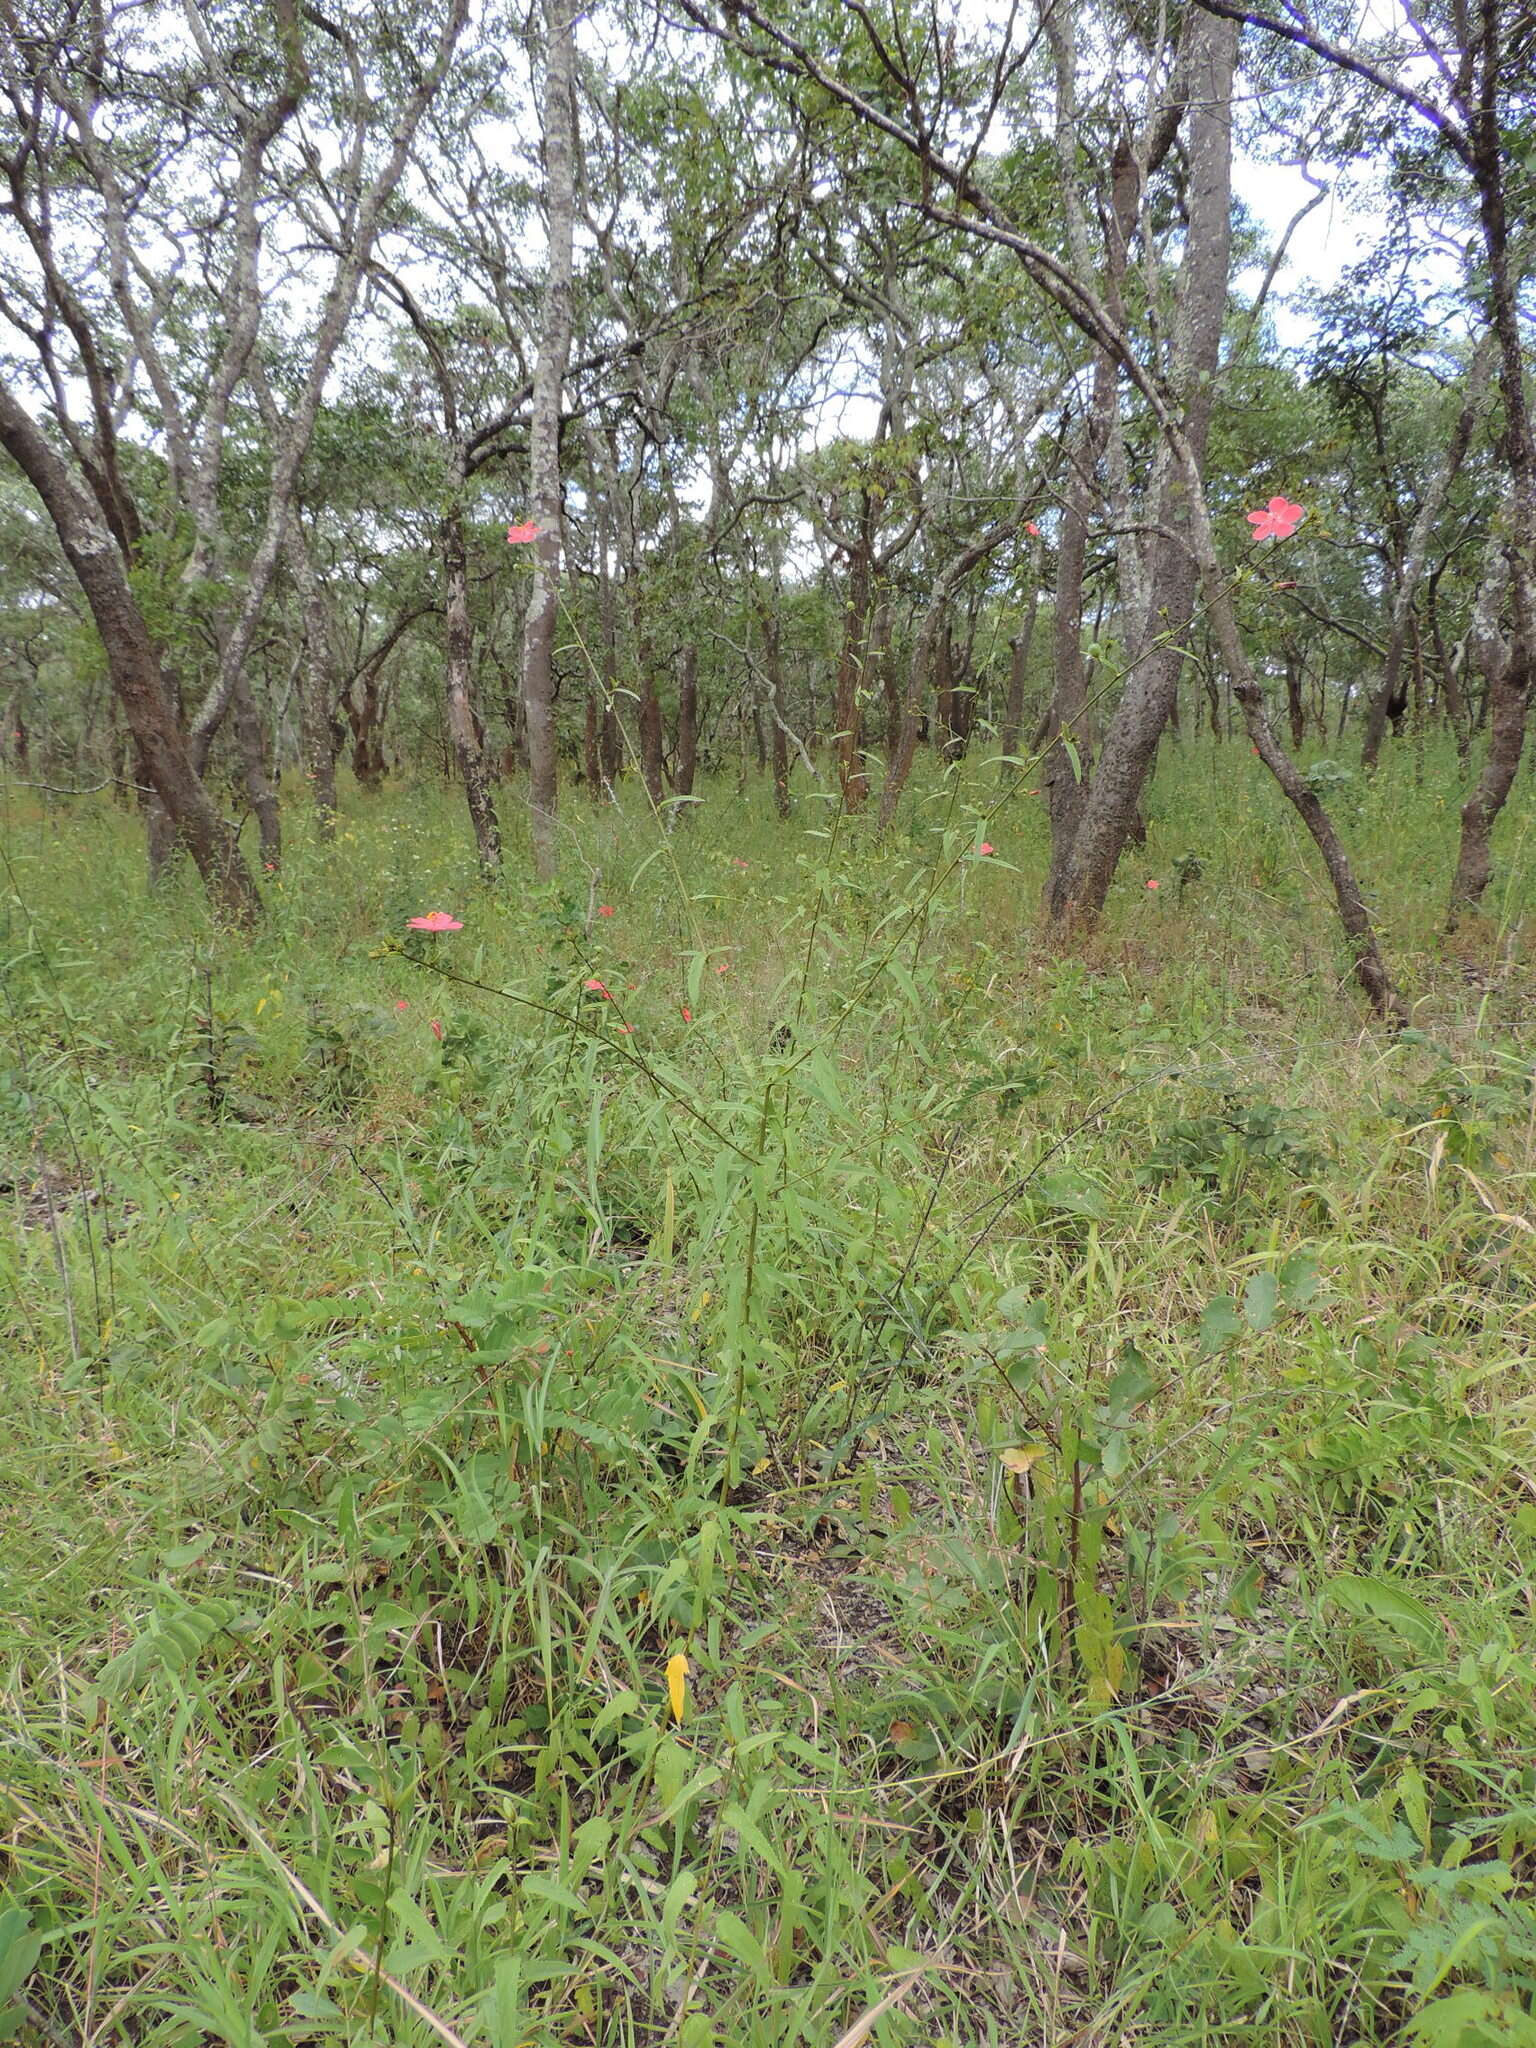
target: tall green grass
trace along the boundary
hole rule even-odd
[[[887,843],[811,794],[781,827],[764,791],[721,788],[668,835],[634,809],[568,812],[564,881],[532,889],[514,821],[506,882],[482,888],[456,803],[429,786],[347,804],[337,845],[294,844],[254,940],[214,931],[189,877],[145,897],[133,822],[106,808],[4,809],[3,1608],[0,1647],[0,2033],[26,2042],[639,2044],[1406,2043],[1469,2048],[1536,2040],[1533,1257],[1529,811],[1512,806],[1489,916],[1446,943],[1437,916],[1456,826],[1445,763],[1411,756],[1334,794],[1413,1009],[1415,1030],[1391,1044],[1362,1019],[1310,855],[1243,748],[1168,749],[1149,834],[1089,949],[1058,957],[1036,935],[1044,821],[981,767],[924,786]],[[463,932],[408,939],[406,918],[440,906]],[[689,1660],[679,1721],[666,1672]]]

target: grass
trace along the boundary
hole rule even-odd
[[[1415,1015],[1396,1045],[1363,1022],[1313,861],[1242,748],[1168,750],[1151,829],[1091,949],[1052,957],[1034,933],[1044,822],[1022,798],[998,811],[982,767],[926,788],[889,844],[812,798],[781,828],[763,790],[719,790],[669,839],[635,814],[569,811],[566,881],[532,890],[515,819],[505,885],[478,887],[458,806],[433,787],[347,803],[337,846],[295,845],[255,941],[213,931],[188,878],[144,898],[134,823],[107,808],[4,810],[4,1406],[0,1448],[0,2035],[24,2042],[638,2044],[1424,2044],[1530,2044],[1536,1971],[1536,1502],[1528,809],[1511,807],[1491,913],[1447,943],[1436,926],[1456,814],[1409,758],[1337,797]],[[406,917],[441,905],[465,930],[404,942]],[[690,1665],[678,1721],[666,1677],[677,1653]]]

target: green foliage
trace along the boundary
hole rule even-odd
[[[871,2039],[961,2048],[1105,2027],[1163,2047],[1368,2041],[1516,2048],[1528,2035],[1536,1686],[1529,1657],[1531,1144],[1522,983],[1472,989],[1391,896],[1423,1030],[1388,1048],[1341,1027],[1339,955],[1306,898],[1253,881],[1252,849],[1271,797],[1226,756],[1196,889],[1122,892],[1093,957],[1042,957],[1025,930],[1046,833],[1022,797],[986,822],[996,866],[966,858],[993,794],[990,770],[917,789],[919,832],[878,844],[850,823],[779,826],[755,796],[668,836],[624,809],[571,818],[591,888],[483,889],[445,800],[426,794],[347,812],[333,848],[295,842],[255,942],[212,931],[190,882],[142,899],[130,821],[83,808],[71,837],[12,820],[4,981],[4,1494],[18,1558],[0,1636],[0,2029],[23,2041],[113,2012],[144,2042],[425,2040],[402,1990],[466,2042],[826,2043],[904,1984]],[[1199,754],[1172,759],[1152,797],[1151,845],[1181,816]],[[442,903],[465,930],[407,943],[405,917]],[[1356,830],[1419,831],[1373,793]],[[666,1678],[674,1654],[690,1665],[679,1723]]]

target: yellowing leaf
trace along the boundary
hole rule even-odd
[[[666,1681],[671,1712],[675,1723],[682,1724],[687,1694],[687,1679],[690,1667],[686,1655],[678,1651],[670,1657],[666,1666]]]
[[[1050,1445],[1041,1443],[1006,1448],[999,1453],[1000,1461],[1007,1471],[1017,1476],[1027,1476],[1036,1462],[1049,1454]]]

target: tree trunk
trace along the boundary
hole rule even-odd
[[[586,693],[583,730],[583,776],[590,802],[601,802],[604,796],[601,751],[601,709],[597,689],[590,685]]]
[[[318,836],[322,843],[330,843],[335,837],[336,807],[335,765],[338,747],[329,652],[329,624],[324,597],[295,515],[286,532],[283,549],[302,611],[303,661],[300,695],[300,722],[303,771],[310,784]],[[237,679],[232,690],[237,693],[242,684]]]
[[[942,762],[958,761],[963,750],[956,714],[952,657],[952,640],[947,605],[937,621],[932,647],[935,717],[933,741],[935,753]]]
[[[1287,640],[1283,646],[1288,715],[1293,751],[1299,751],[1304,743],[1305,733],[1305,711],[1302,686],[1305,679],[1305,670],[1300,648],[1292,641]]]
[[[1053,867],[1048,912],[1056,925],[1090,925],[1100,916],[1177,691],[1197,588],[1196,564],[1188,544],[1189,492],[1198,487],[1168,450],[1163,456],[1150,584],[1154,609],[1146,623],[1147,638],[1124,683],[1067,856]],[[1184,441],[1197,467],[1203,467],[1228,288],[1231,236],[1231,91],[1239,38],[1236,23],[1196,14],[1189,32],[1185,96],[1188,125],[1188,223],[1179,274],[1171,382],[1180,399]]]
[[[850,811],[860,810],[867,796],[868,782],[862,746],[863,694],[869,638],[874,519],[874,500],[865,491],[858,538],[850,552],[842,639],[838,659],[834,713],[836,757],[844,805]]]
[[[638,719],[640,763],[643,782],[653,808],[659,811],[665,797],[663,716],[647,649],[642,651],[644,667],[640,680]]]
[[[1491,833],[1518,771],[1536,670],[1536,450],[1526,392],[1524,356],[1513,269],[1510,260],[1504,190],[1506,156],[1496,110],[1496,83],[1500,62],[1501,0],[1480,0],[1483,97],[1472,132],[1483,237],[1487,253],[1490,324],[1498,338],[1504,414],[1502,448],[1510,476],[1503,554],[1508,576],[1512,624],[1507,662],[1490,672],[1485,702],[1490,728],[1488,751],[1477,787],[1462,808],[1460,849],[1450,897],[1449,918],[1479,901],[1492,875]]]
[[[280,810],[277,795],[267,774],[264,729],[247,680],[243,675],[237,684],[232,701],[236,738],[245,785],[258,825],[261,858],[265,871],[276,872],[280,866],[282,854]]]
[[[1019,773],[1017,759],[1023,721],[1029,657],[1038,610],[1038,582],[1032,582],[1031,593],[1027,602],[1023,620],[1010,642],[1010,662],[1009,683],[1000,738],[1000,779],[1005,786]]]
[[[446,624],[446,683],[445,706],[448,731],[464,789],[482,874],[490,879],[499,872],[502,856],[499,824],[489,789],[481,737],[472,701],[473,628],[469,599],[465,537],[462,515],[456,503],[442,523]]]
[[[679,657],[677,718],[674,787],[679,796],[686,797],[692,795],[697,759],[698,737],[697,650],[691,643],[684,646]]]
[[[573,80],[575,7],[572,0],[544,0],[547,39],[543,112],[548,251],[539,347],[530,406],[530,508],[539,530],[534,546],[534,577],[524,631],[522,684],[528,746],[530,822],[535,869],[540,879],[551,879],[557,868],[558,749],[555,721],[553,659],[559,608],[562,516],[559,439],[561,398],[571,339],[576,134]]]
[[[261,916],[261,900],[232,830],[218,812],[191,759],[186,742],[171,711],[160,660],[131,589],[118,548],[92,502],[85,497],[33,419],[0,384],[0,442],[38,492],[85,597],[105,651],[111,680],[134,740],[141,769],[178,836],[190,852],[213,902],[239,925],[253,925]]]
[[[361,672],[344,701],[344,706],[352,734],[352,766],[355,782],[366,794],[376,794],[382,783],[385,765],[382,744],[382,700],[379,684],[380,664],[369,663]]]
[[[1423,576],[1435,522],[1463,462],[1484,400],[1495,360],[1497,337],[1490,329],[1476,349],[1468,373],[1463,403],[1441,464],[1425,492],[1412,528],[1395,600],[1381,682],[1371,700],[1362,742],[1361,766],[1369,773],[1376,767],[1389,720],[1396,729],[1406,705],[1406,693],[1401,680],[1401,668],[1418,588]]]

